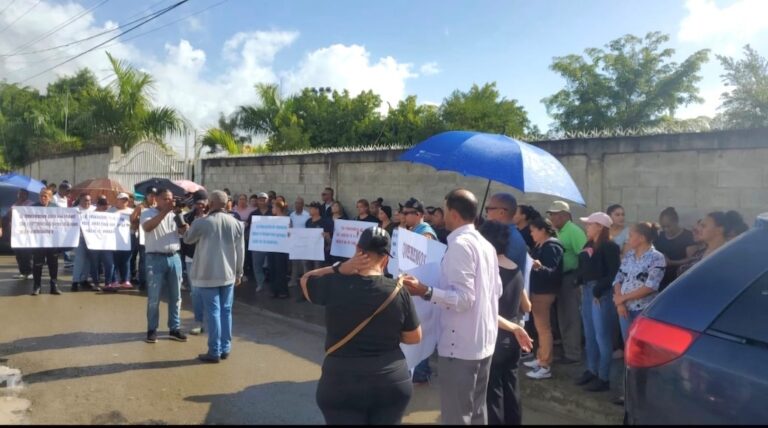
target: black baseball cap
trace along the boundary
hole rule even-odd
[[[357,246],[364,251],[377,253],[381,255],[390,255],[391,249],[391,240],[389,234],[385,229],[376,226],[365,230],[361,234]]]
[[[192,194],[192,198],[193,202],[196,202],[204,200],[208,200],[208,194],[205,190],[201,189],[199,189]]]
[[[416,210],[419,213],[424,214],[425,210],[425,208],[422,202],[415,198],[410,198],[409,200],[405,202],[404,207],[404,208],[408,208]]]

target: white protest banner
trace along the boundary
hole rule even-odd
[[[12,207],[11,248],[73,248],[78,246],[80,237],[79,218],[77,210],[72,208],[26,207]]]
[[[393,230],[391,238],[391,255],[394,255],[394,257],[390,257],[387,267],[387,272],[396,277],[397,277],[399,273],[399,268],[397,258],[397,248],[399,236],[399,226]]]
[[[248,251],[289,253],[289,244],[288,233],[290,222],[290,218],[286,216],[252,216]]]
[[[424,283],[430,286],[437,285],[440,277],[441,263],[447,246],[437,241],[429,239],[419,234],[400,228],[398,235],[397,257],[400,273],[406,273],[414,276]],[[401,348],[405,356],[409,369],[413,370],[416,365],[431,355],[436,347],[439,334],[439,322],[441,307],[418,297],[411,300],[421,322],[422,332],[422,340],[419,344],[411,345],[401,344]]]
[[[350,258],[354,256],[359,238],[361,232],[376,225],[372,222],[368,222],[347,220],[340,220],[336,219],[334,223],[334,231],[331,248],[331,255],[341,257]]]
[[[289,260],[306,260],[321,261],[325,260],[323,229],[319,228],[314,228],[308,229],[305,228],[301,229],[290,229],[289,235]]]
[[[120,213],[87,211],[80,213],[80,228],[86,243],[89,250],[96,250],[127,251],[131,250],[130,233],[130,221],[129,216]]]

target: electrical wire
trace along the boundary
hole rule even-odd
[[[0,11],[0,16],[3,13],[14,4],[17,0],[11,0],[9,4],[1,10]]]
[[[40,4],[42,0],[38,0],[35,4],[10,23],[0,30],[0,34],[7,30],[7,29],[11,27],[17,22],[24,17],[34,9]]]
[[[40,76],[53,70],[95,50],[120,37],[142,26],[188,2],[190,0],[182,0],[157,12],[145,20],[115,36],[90,48],[85,51],[40,72],[18,83],[21,84]]]
[[[39,42],[49,37],[65,28],[80,19],[87,14],[98,8],[106,3],[111,0],[101,0],[100,2],[93,6],[68,19],[39,37],[16,48],[9,56],[17,54],[26,47],[30,47]]]

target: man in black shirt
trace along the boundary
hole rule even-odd
[[[335,202],[334,197],[334,191],[331,187],[326,187],[321,194],[322,201],[321,216],[325,218],[332,218],[332,204]]]
[[[311,265],[307,266],[307,271],[320,268],[326,264],[330,256],[330,245],[333,232],[333,225],[329,218],[325,218],[321,216],[323,205],[318,202],[313,202],[309,204],[309,209],[310,217],[305,224],[306,228],[322,228],[324,231],[324,248],[326,260],[324,261],[310,261]]]

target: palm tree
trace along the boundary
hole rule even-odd
[[[151,97],[155,82],[151,75],[136,69],[125,62],[114,58],[111,54],[107,53],[115,78],[106,88],[96,88],[89,94],[90,106],[86,114],[80,118],[85,128],[89,129],[91,145],[102,146],[118,145],[125,151],[144,139],[150,139],[162,143],[162,138],[169,135],[184,135],[189,123],[172,107],[153,107]]]
[[[229,154],[239,154],[243,153],[243,145],[239,143],[230,131],[219,128],[209,128],[206,132],[200,139],[201,147],[205,147],[209,148],[209,154],[221,149],[225,150]]]

